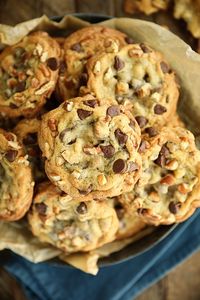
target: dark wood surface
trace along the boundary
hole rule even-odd
[[[66,13],[83,12],[87,13],[90,12],[115,16],[126,16],[131,17],[123,12],[123,0],[0,0],[0,23],[11,25],[17,24],[17,23],[46,14],[49,16],[62,15]],[[137,300],[200,300],[200,253],[197,253],[181,265],[174,270],[168,275],[150,288],[137,298]],[[24,300],[25,298],[18,284],[5,271],[0,268],[0,300]],[[158,16],[156,18],[160,19],[162,17]],[[154,21],[154,17],[151,17]]]

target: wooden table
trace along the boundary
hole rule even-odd
[[[105,0],[107,1],[99,0],[0,0],[0,23],[3,23],[11,25],[46,14],[49,16],[62,15],[65,13],[83,12],[87,13],[90,12],[115,16],[127,16],[123,11],[123,0]],[[200,300],[200,252],[194,255],[187,261],[173,271],[163,279],[150,288],[137,298],[137,300]],[[13,281],[3,270],[0,270],[0,300],[9,299],[25,300],[24,296],[22,296],[20,288]]]

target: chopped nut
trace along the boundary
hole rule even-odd
[[[59,175],[50,175],[51,179],[55,182],[59,181],[61,178]]]
[[[118,41],[115,41],[111,39],[107,40],[106,40],[104,44],[106,48],[106,52],[111,53],[117,53],[119,50],[119,46],[117,42]]]
[[[49,82],[45,84],[39,89],[35,91],[35,95],[41,95],[48,91],[48,93],[50,89],[51,90],[54,86],[54,82],[53,81],[49,81]]]
[[[8,145],[12,147],[12,148],[17,150],[21,149],[21,145],[20,147],[19,144],[17,142],[13,141],[8,141]]]
[[[151,98],[157,102],[159,102],[161,98],[161,94],[157,93],[159,92],[154,92],[151,96]]]
[[[63,108],[67,111],[69,112],[72,111],[73,107],[73,102],[66,102],[63,104]]]
[[[187,184],[183,183],[179,185],[178,186],[178,191],[182,194],[187,194],[189,191],[188,187],[187,189]]]
[[[159,188],[159,192],[162,194],[167,194],[168,192],[168,185],[164,184],[165,185],[160,185]]]
[[[128,92],[129,88],[129,87],[128,83],[120,81],[120,82],[117,83],[116,88],[116,93],[119,94],[126,94]]]
[[[65,160],[61,157],[57,157],[56,160],[57,167],[58,166],[60,166],[64,164]]]
[[[72,244],[75,246],[79,246],[82,245],[82,240],[78,235],[76,238],[75,236],[72,240]]]
[[[185,150],[186,149],[188,148],[189,144],[188,139],[184,137],[179,138],[181,139],[181,144],[180,142],[181,149]]]
[[[81,173],[75,170],[72,172],[72,176],[76,178],[77,179],[79,179],[81,175]]]
[[[101,174],[97,176],[97,178],[99,185],[103,186],[104,185],[108,182],[107,181],[106,177],[102,174]]]
[[[185,175],[186,171],[186,170],[182,168],[183,169],[178,168],[180,169],[176,169],[174,172],[175,177],[179,179],[183,177]]]
[[[72,197],[68,195],[67,195],[63,197],[61,197],[60,196],[59,201],[62,206],[64,206],[68,204],[68,202],[72,200]]]
[[[39,85],[40,84],[38,79],[34,77],[33,77],[31,81],[31,85],[33,88],[37,88]]]
[[[149,196],[151,199],[151,201],[156,203],[160,201],[160,199],[158,193],[154,191],[152,191],[149,195]]]
[[[174,159],[172,160],[165,165],[166,168],[170,170],[176,170],[178,168],[178,164],[177,160]]]
[[[109,67],[107,71],[104,76],[104,81],[107,82],[113,77],[113,73],[111,68]]]
[[[42,62],[45,62],[47,60],[48,56],[48,52],[43,52],[40,58],[41,63]]]
[[[49,119],[48,122],[48,127],[49,127],[51,131],[57,131],[57,120],[53,119]]]
[[[34,55],[38,55],[41,56],[43,51],[43,50],[42,46],[38,43],[36,46],[36,47],[33,52]]]
[[[98,75],[96,74],[100,73],[101,69],[101,65],[100,61],[97,61],[93,69],[94,74]]]
[[[97,147],[92,147],[86,146],[83,148],[83,152],[87,154],[94,155],[95,155],[101,152],[101,149]]]
[[[141,47],[137,45],[136,47],[136,44],[133,48],[128,51],[128,53],[130,57],[135,57],[133,56],[137,57],[141,57],[143,54],[143,52],[141,48],[139,48]]]
[[[141,89],[137,89],[137,95],[141,98],[146,97],[150,95],[151,87],[152,86],[148,83],[144,84],[144,85],[139,88]]]
[[[175,183],[175,179],[173,175],[167,174],[169,175],[167,175],[163,178],[161,179],[160,183],[163,184],[169,185],[169,186],[174,184]]]

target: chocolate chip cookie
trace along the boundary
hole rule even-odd
[[[30,163],[30,165],[32,169],[34,181],[38,182],[42,181],[47,178],[44,169],[44,164],[41,155],[41,151],[39,147],[38,142],[37,136],[40,126],[40,120],[36,119],[25,119],[20,122],[16,126],[13,131],[17,136],[20,143],[24,145],[24,147],[25,151],[28,156],[28,159]]]
[[[125,12],[131,14],[141,12],[146,13],[144,14],[149,15],[156,12],[160,10],[166,10],[168,6],[169,2],[169,0],[125,0],[124,4],[124,8]]]
[[[175,79],[175,75],[169,66],[164,60],[161,54],[155,51],[145,44],[138,44],[128,45],[122,48],[118,53],[100,54],[93,57],[87,64],[88,78],[88,82],[86,92],[90,91],[99,98],[106,98],[124,105],[130,109],[142,130],[146,127],[158,125],[163,126],[167,121],[171,119],[176,110],[179,93],[177,84]],[[84,94],[84,89],[82,91]]]
[[[188,218],[200,204],[200,198],[199,194],[200,188],[200,154],[195,145],[194,136],[186,129],[179,127],[164,128],[157,136],[151,137],[144,137],[142,142],[144,145],[142,150],[143,170],[142,175],[135,187],[132,193],[125,194],[117,198],[128,208],[136,209],[141,218],[148,223],[156,225],[165,224],[171,224],[175,222],[181,222]]]
[[[113,29],[107,28],[100,26],[90,26],[76,31],[66,38],[64,45],[64,57],[62,65],[61,63],[59,78],[56,90],[57,94],[61,101],[74,97],[79,96],[79,90],[81,86],[85,86],[87,82],[87,74],[85,68],[87,61],[96,53],[102,52],[105,53],[114,53],[118,52],[118,49],[128,43],[133,41],[123,33]]]
[[[45,104],[46,100],[51,94],[55,87],[58,76],[59,63],[60,57],[60,48],[56,41],[51,38],[47,33],[41,32],[37,32],[25,37],[17,44],[5,48],[0,55],[0,112],[5,116],[12,118],[20,116],[31,117],[35,115],[41,108]]]
[[[140,142],[140,129],[137,123],[131,114],[123,106],[117,105],[112,105],[105,100],[99,100],[90,95],[83,97],[74,98],[66,101],[56,109],[44,115],[39,133],[39,145],[46,159],[45,166],[46,172],[50,180],[62,190],[71,196],[77,198],[82,196],[86,200],[116,196],[126,191],[131,191],[140,174],[141,166],[141,158],[138,149]]]
[[[27,157],[24,153],[22,147],[19,143],[16,136],[13,133],[4,131],[5,130],[0,129],[0,193],[1,197],[0,206],[0,220],[12,221],[17,220],[23,217],[28,210],[31,204],[33,193],[34,182],[33,181],[31,171]]]
[[[119,222],[119,228],[116,233],[116,239],[119,240],[123,239],[128,238],[135,235],[145,228],[147,226],[145,222],[138,216],[137,212],[133,213],[133,211],[130,213],[128,209],[123,206],[118,200],[117,197],[116,198],[112,198],[110,199],[112,207],[114,207],[115,211],[116,211]]]
[[[96,248],[114,240],[116,232],[118,228],[118,220],[114,209],[109,206],[106,201],[94,201],[94,200],[85,202],[78,199],[74,199],[68,195],[63,193],[56,187],[48,182],[41,185],[34,199],[32,209],[29,214],[28,217],[32,232],[42,241],[47,242],[57,247],[65,252],[70,253],[81,251],[88,251]]]

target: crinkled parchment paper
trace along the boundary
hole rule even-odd
[[[124,18],[119,18],[100,23],[105,26],[115,28],[126,33],[137,42],[144,42],[163,53],[166,59],[177,74],[181,88],[181,95],[178,110],[181,116],[198,139],[200,135],[200,55],[196,53],[184,42],[178,37],[166,29],[156,24],[141,20]],[[95,274],[98,272],[98,259],[106,256],[121,249],[125,246],[139,239],[152,232],[152,228],[148,228],[131,238],[121,241],[115,241],[93,251],[82,254],[78,253],[67,256],[62,253],[58,250],[46,244],[39,242],[37,238],[33,237],[28,228],[26,221],[24,221],[10,223],[0,222],[0,250],[9,249],[35,263],[47,260],[58,256],[66,262],[88,273]],[[79,28],[90,25],[89,23],[80,20],[71,16],[64,17],[60,23],[51,21],[45,16],[22,23],[13,27],[6,25],[0,25],[0,50],[7,45],[11,45],[17,42],[31,31],[42,30],[46,31],[53,36],[65,36]]]

